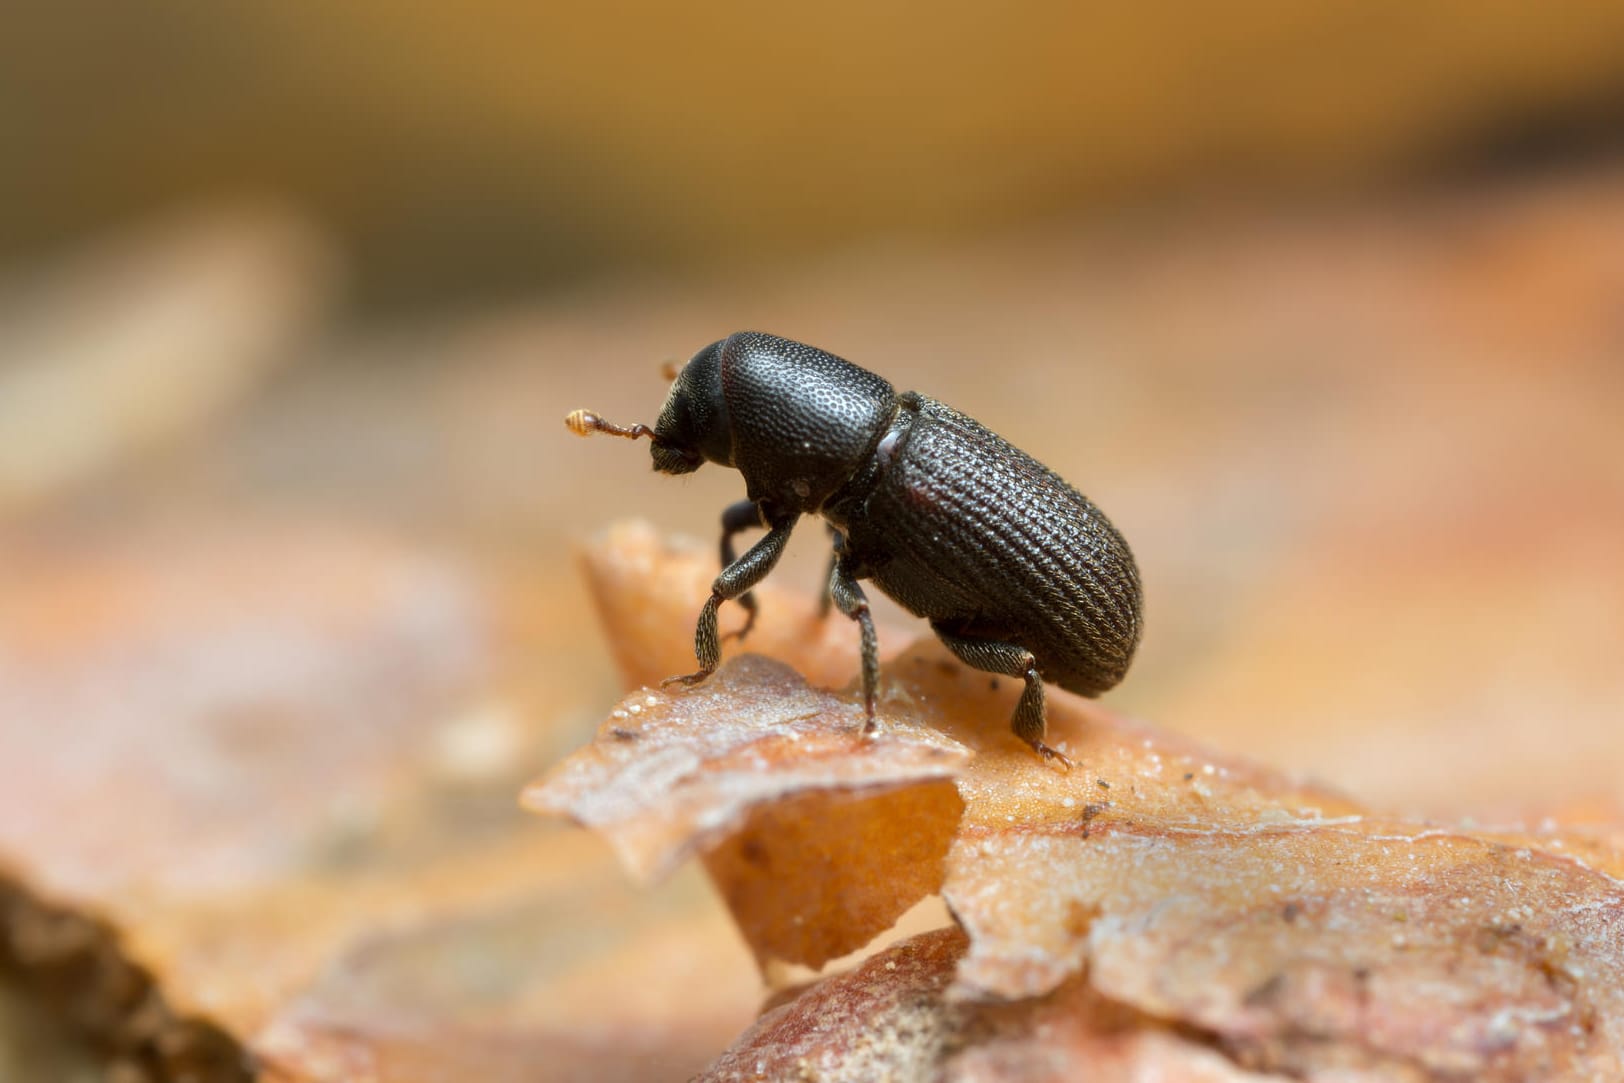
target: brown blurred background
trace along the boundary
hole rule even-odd
[[[109,921],[176,1010],[205,1014],[259,1054],[281,1049],[291,1078],[327,1078],[300,1059],[316,1018],[349,1035],[407,1015],[429,1034],[391,1061],[403,1079],[446,1065],[446,1033],[505,1034],[525,1065],[553,1056],[567,1031],[605,1078],[664,1078],[701,1065],[749,1018],[756,978],[700,883],[632,893],[594,851],[514,809],[517,786],[587,736],[618,689],[569,559],[571,545],[627,514],[710,540],[739,479],[712,469],[680,482],[652,477],[641,448],[570,439],[558,421],[576,405],[648,422],[663,396],[657,364],[745,326],[807,339],[968,410],[1060,470],[1105,507],[1140,553],[1150,627],[1135,672],[1109,703],[1402,810],[1495,818],[1617,807],[1624,783],[1624,5],[1246,3],[1210,8],[828,6],[795,14],[756,5],[537,5],[495,0],[461,5],[57,4],[9,12],[0,57],[0,876],[34,897]],[[483,965],[524,970],[527,992],[504,1000],[474,980],[457,936],[418,934],[473,911]],[[0,1018],[27,1017],[56,955],[14,932],[0,962],[24,979]],[[625,1003],[624,986],[581,975],[646,964],[645,1048],[596,1009]],[[25,1023],[0,1073],[92,1073]],[[350,986],[342,962],[378,958],[379,921],[421,956]],[[783,576],[814,589],[822,534],[808,529]],[[681,1019],[655,973],[716,990]],[[590,952],[572,940],[583,909],[618,916]],[[508,846],[466,879],[430,871]]]
[[[1011,8],[837,5],[794,17],[746,5],[540,5],[491,0],[455,7],[351,2],[315,17],[300,5],[122,5],[78,1],[12,12],[0,49],[7,86],[0,117],[9,165],[0,176],[0,246],[30,256],[165,207],[247,191],[284,197],[329,228],[354,263],[358,296],[381,303],[430,304],[559,286],[616,269],[764,267],[871,238],[970,237],[998,226],[1064,215],[1106,216],[1130,207],[1154,217],[1220,192],[1252,200],[1351,194],[1616,146],[1624,97],[1624,16],[1616,3],[1577,3],[1535,14],[1524,4],[1289,3],[1248,0],[1217,14],[1179,5],[1129,12],[1098,5],[1028,3]]]

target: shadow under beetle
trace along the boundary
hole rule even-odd
[[[908,611],[929,620],[932,630],[957,657],[978,670],[1024,678],[1025,686],[1012,718],[1013,731],[1041,755],[1069,766],[1065,757],[1045,744],[1044,679],[1083,696],[1098,695],[1123,679],[1141,635],[1142,595],[1136,564],[1124,539],[1094,504],[1052,471],[963,413],[914,391],[898,395],[886,380],[825,351],[767,334],[743,331],[701,349],[677,374],[655,426],[618,427],[583,409],[565,418],[573,432],[650,438],[654,469],[669,474],[689,473],[708,461],[740,470],[748,498],[724,509],[720,547],[722,567],[696,625],[697,672],[665,682],[697,683],[716,671],[720,658],[717,612],[722,601],[737,600],[747,612],[746,635],[757,616],[752,590],[775,566],[800,515],[819,514],[829,523],[835,546],[822,611],[832,605],[860,626],[863,693],[871,729],[879,670],[876,634],[860,580],[870,580]],[[739,558],[733,544],[738,532],[763,526],[769,532]]]

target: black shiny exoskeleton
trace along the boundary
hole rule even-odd
[[[655,469],[672,474],[691,472],[707,461],[738,469],[746,481],[747,499],[723,511],[721,548],[723,566],[695,629],[699,672],[672,680],[694,683],[710,675],[720,662],[717,611],[723,600],[738,599],[754,622],[756,605],[749,590],[771,572],[800,516],[819,513],[831,526],[835,547],[825,600],[861,625],[862,686],[872,726],[878,671],[877,639],[860,581],[869,579],[909,611],[926,619],[949,650],[975,669],[1024,678],[1025,687],[1012,719],[1014,731],[1045,757],[1065,759],[1045,744],[1044,679],[1086,696],[1098,695],[1123,679],[1140,638],[1142,601],[1138,571],[1126,542],[1098,508],[1059,476],[969,417],[916,391],[897,394],[886,380],[825,351],[763,333],[742,332],[705,347],[680,370],[654,427],[617,427],[584,410],[566,419],[574,431],[650,437]],[[734,535],[761,526],[769,533],[741,557],[735,557]]]

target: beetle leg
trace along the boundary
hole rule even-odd
[[[1069,771],[1072,765],[1068,758],[1045,743],[1046,725],[1045,696],[1042,678],[1031,652],[1013,643],[966,637],[947,630],[942,624],[932,621],[932,629],[951,652],[967,664],[981,671],[1024,678],[1025,686],[1012,717],[1012,731],[1045,759],[1054,761]]]
[[[667,678],[661,686],[677,683],[691,685],[704,680],[714,672],[720,661],[720,640],[717,623],[717,611],[723,601],[737,599],[769,574],[781,556],[792,531],[796,519],[790,518],[773,525],[767,535],[750,548],[742,557],[726,566],[713,583],[711,595],[701,612],[695,631],[695,653],[701,669],[691,674]]]
[[[832,606],[832,586],[843,550],[843,539],[838,530],[831,524],[826,524],[831,538],[832,549],[827,573],[824,579],[824,589],[820,597],[818,616],[820,621],[827,618]]]
[[[721,516],[720,559],[722,568],[726,569],[736,562],[737,557],[733,541],[735,535],[746,530],[758,529],[764,526],[759,506],[751,500],[741,500],[725,508]],[[747,615],[744,627],[727,634],[724,639],[737,638],[741,640],[750,632],[757,618],[758,608],[753,592],[747,591],[736,599]]]
[[[872,732],[875,725],[875,703],[879,672],[877,637],[866,596],[856,580],[849,559],[842,554],[832,566],[826,597],[844,615],[858,622],[861,636],[861,672],[867,720],[864,733]]]

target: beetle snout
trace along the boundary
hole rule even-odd
[[[650,447],[651,455],[656,471],[669,474],[683,474],[696,471],[705,459],[696,451],[686,450],[668,443],[663,443],[657,435]]]

